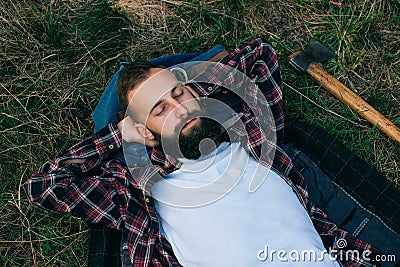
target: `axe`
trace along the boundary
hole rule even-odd
[[[400,144],[400,129],[392,122],[385,117],[355,93],[334,77],[325,71],[321,64],[332,58],[337,58],[336,54],[314,38],[311,38],[310,42],[304,51],[294,52],[289,58],[289,63],[299,71],[303,73],[308,73],[313,79],[341,101],[350,107],[372,124],[377,126],[379,130],[383,132],[393,140]]]

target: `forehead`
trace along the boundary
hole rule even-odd
[[[166,69],[158,68],[152,68],[149,72],[146,79],[141,82],[131,90],[128,93],[128,99],[130,100],[129,107],[131,109],[135,112],[139,112],[141,116],[142,114],[148,114],[152,108],[159,100],[173,89],[179,82],[173,73]]]

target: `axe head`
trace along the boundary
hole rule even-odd
[[[293,67],[302,72],[306,72],[309,66],[309,64],[314,62],[323,63],[327,61],[332,58],[336,59],[337,55],[331,50],[321,43],[312,37],[309,43],[305,50],[301,52],[290,58],[290,63]]]

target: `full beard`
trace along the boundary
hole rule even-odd
[[[165,153],[178,158],[185,158],[194,160],[200,158],[200,156],[207,154],[213,151],[222,140],[221,124],[214,120],[206,117],[200,117],[198,113],[192,113],[186,120],[176,127],[176,129],[179,134],[173,137],[163,137],[159,134],[149,129],[160,144],[162,149]],[[199,116],[199,121],[188,130],[188,133],[183,133],[182,129],[186,122],[195,117]]]

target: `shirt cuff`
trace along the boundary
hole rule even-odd
[[[91,138],[87,139],[80,144],[80,150],[75,152],[73,158],[80,158],[87,159],[82,164],[78,164],[81,172],[86,172],[101,164],[106,160],[112,157],[121,148],[122,144],[122,135],[117,126],[116,122],[112,122],[105,127],[93,134]]]
[[[122,135],[117,126],[116,121],[115,123],[114,121],[110,123],[105,127],[97,132],[93,135],[93,141],[95,145],[95,147],[98,153],[101,158],[106,158],[110,155],[115,153],[114,152],[122,146]]]

